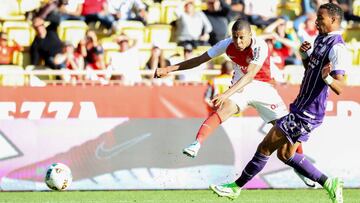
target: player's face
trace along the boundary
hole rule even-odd
[[[241,51],[242,51],[248,47],[250,46],[251,42],[251,32],[245,29],[241,30],[234,31],[232,32],[232,36],[233,42],[235,46],[235,48]]]
[[[316,27],[319,32],[319,34],[325,34],[330,32],[331,30],[331,26],[334,21],[334,17],[331,17],[328,13],[327,9],[319,9],[317,13],[317,18],[315,23],[316,25]]]

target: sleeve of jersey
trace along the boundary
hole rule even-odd
[[[332,65],[332,68],[331,75],[339,75],[339,74],[343,75],[345,74],[345,70],[351,66],[351,60],[352,62],[351,56],[348,49],[346,48],[344,44],[340,43],[334,45],[329,54],[329,59]]]
[[[263,41],[258,41],[253,48],[253,58],[249,63],[257,65],[263,65],[264,62],[268,56],[268,48],[267,44]]]
[[[221,55],[226,52],[226,50],[229,45],[232,41],[231,37],[226,39],[222,40],[217,43],[207,51],[208,54],[210,58],[214,58]]]

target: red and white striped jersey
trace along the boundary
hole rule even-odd
[[[236,49],[233,42],[232,38],[228,38],[220,41],[207,51],[208,55],[212,58],[216,57],[224,53],[226,53],[229,58],[237,65],[234,68],[234,76],[232,82],[232,84],[236,83],[243,75],[247,73],[247,69],[249,64],[261,65],[262,67],[256,75],[254,79],[265,82],[269,82],[271,80],[270,67],[270,60],[269,49],[265,41],[259,38],[253,37],[252,39],[251,46],[242,51]]]

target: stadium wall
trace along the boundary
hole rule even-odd
[[[150,189],[200,189],[207,188],[209,184],[230,181],[237,177],[255,151],[257,145],[271,126],[267,125],[257,116],[256,112],[250,109],[244,112],[244,116],[231,118],[220,127],[204,144],[198,156],[194,160],[181,155],[182,148],[193,141],[196,131],[208,113],[206,105],[203,101],[205,86],[189,86],[135,86],[131,87],[113,86],[16,87],[0,87],[0,190],[48,190],[43,182],[46,168],[52,163],[57,162],[65,163],[73,170],[74,182],[69,189],[76,190]],[[304,143],[304,153],[321,169],[330,175],[340,176],[344,178],[346,187],[360,187],[360,162],[349,158],[360,153],[358,145],[360,140],[357,126],[360,120],[360,87],[347,87],[341,96],[330,95],[324,124],[313,132],[308,143]],[[291,169],[279,161],[273,155],[266,168],[247,185],[248,188],[300,188],[305,186]],[[297,94],[299,86],[276,86],[288,105]]]

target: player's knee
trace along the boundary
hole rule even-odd
[[[278,159],[285,163],[285,162],[291,158],[291,153],[287,151],[283,150],[278,149],[280,150],[277,151],[277,155]]]
[[[262,142],[258,145],[257,152],[259,152],[264,155],[269,156],[271,155],[271,151],[268,146],[266,142],[264,141]]]
[[[230,117],[234,114],[237,113],[238,109],[236,104],[230,100],[226,100],[221,108],[217,111],[219,116],[220,116],[222,120],[225,120]]]

